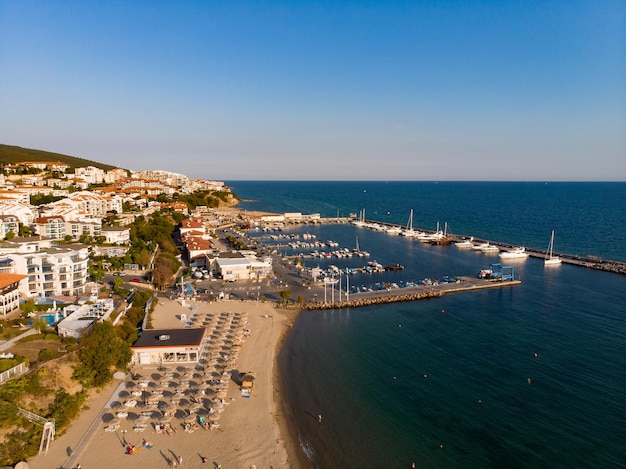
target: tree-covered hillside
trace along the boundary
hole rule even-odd
[[[79,167],[93,166],[105,170],[115,169],[115,166],[104,164],[81,158],[55,153],[40,150],[21,148],[23,147],[0,144],[0,165],[5,164],[13,164],[23,162],[42,162],[46,161],[55,162],[61,162],[69,165],[73,169]]]

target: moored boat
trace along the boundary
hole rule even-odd
[[[464,249],[470,249],[474,246],[473,243],[473,237],[468,238],[470,239],[465,239],[462,241],[455,242],[454,244],[457,248]]]
[[[525,251],[525,247],[515,247],[507,251],[504,251],[499,254],[500,258],[505,259],[518,259],[527,258],[529,254]]]
[[[561,258],[553,255],[554,237],[555,232],[552,230],[550,242],[548,248],[544,262],[544,266],[557,266],[562,263]]]

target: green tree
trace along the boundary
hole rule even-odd
[[[22,237],[29,237],[33,235],[32,231],[28,226],[24,225],[20,225],[19,231],[19,235]]]
[[[35,330],[41,333],[41,332],[45,332],[48,328],[49,326],[48,322],[40,317],[38,317],[33,320],[33,324],[32,325]]]
[[[130,361],[132,354],[129,344],[119,337],[113,325],[107,322],[97,322],[88,336],[81,341],[81,347],[78,352],[79,366],[75,367],[73,377],[86,386],[102,387],[110,381],[115,367],[121,369],[125,368]]]
[[[149,265],[151,259],[151,255],[149,251],[145,249],[142,250],[136,254],[135,259],[136,263],[140,265],[146,269]]]
[[[286,304],[289,300],[291,297],[291,292],[288,290],[283,290],[280,292],[281,302],[284,304]]]
[[[36,309],[36,306],[33,299],[29,299],[27,302],[23,303],[20,304],[20,308],[22,309],[22,315],[26,317]]]

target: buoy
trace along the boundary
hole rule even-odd
[[[534,358],[537,358],[538,357],[538,353],[534,353]]]
[[[425,374],[424,373],[423,378],[427,378],[427,374]]]

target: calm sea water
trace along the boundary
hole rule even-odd
[[[313,468],[409,468],[413,462],[423,468],[577,467],[626,467],[626,277],[565,265],[547,270],[540,260],[530,258],[513,264],[522,286],[486,291],[448,295],[440,299],[382,306],[302,313],[281,352],[279,367],[286,382],[288,407]],[[230,182],[239,197],[257,200],[242,204],[243,208],[280,212],[318,212],[326,216],[345,215],[365,208],[367,218],[404,224],[412,207],[415,211],[414,226],[434,229],[436,221],[448,222],[453,232],[539,248],[547,246],[550,231],[555,228],[557,251],[626,261],[626,184],[448,183]],[[371,286],[377,282],[399,282],[446,275],[471,275],[499,260],[498,256],[424,245],[416,241],[346,225],[296,227],[352,249],[356,242],[382,264],[401,262],[406,268],[400,272],[352,276],[352,285]],[[363,265],[362,257],[332,262],[341,267]],[[306,261],[324,267],[324,261]]]

